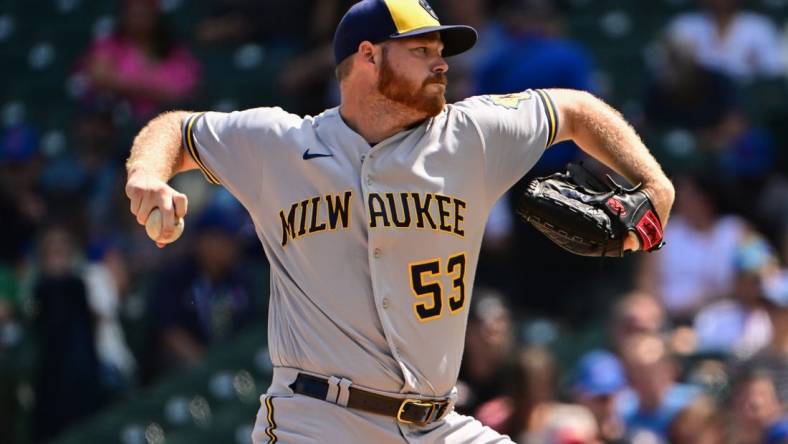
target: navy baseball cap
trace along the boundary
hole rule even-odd
[[[459,54],[473,47],[477,39],[477,32],[473,27],[462,25],[441,25],[437,16],[426,0],[363,0],[353,5],[342,18],[336,30],[334,38],[334,57],[337,65],[358,50],[358,46],[364,41],[369,41],[375,44],[391,39],[406,38],[439,31],[444,46],[443,56],[447,57]]]
[[[576,377],[574,387],[574,391],[578,394],[585,397],[595,397],[613,394],[624,388],[627,384],[623,369],[617,358],[612,353],[602,350],[596,350],[588,353],[582,357],[576,370]]]

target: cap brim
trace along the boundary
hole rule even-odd
[[[399,39],[418,36],[434,32],[439,32],[444,45],[443,52],[443,57],[449,57],[460,54],[472,48],[476,43],[478,36],[477,32],[473,27],[462,25],[443,25],[441,26],[434,26],[419,28],[405,33],[392,35],[390,39]]]

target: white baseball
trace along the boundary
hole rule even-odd
[[[147,234],[152,240],[166,244],[174,242],[180,237],[184,230],[185,226],[185,222],[183,218],[177,218],[172,235],[169,238],[159,239],[162,227],[162,218],[160,210],[158,208],[154,208],[148,216],[145,226]]]

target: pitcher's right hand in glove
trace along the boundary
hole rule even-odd
[[[530,182],[517,210],[520,216],[561,247],[575,254],[587,256],[624,256],[626,238],[633,232],[640,243],[640,250],[653,251],[664,246],[662,224],[647,194],[638,186],[628,189],[618,184],[608,175],[606,184],[580,165],[568,164],[566,173],[557,173],[550,176],[535,179]]]

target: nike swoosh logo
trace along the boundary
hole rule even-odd
[[[310,149],[307,149],[303,154],[303,159],[306,160],[323,157],[333,157],[333,154],[312,153],[310,153]]]

